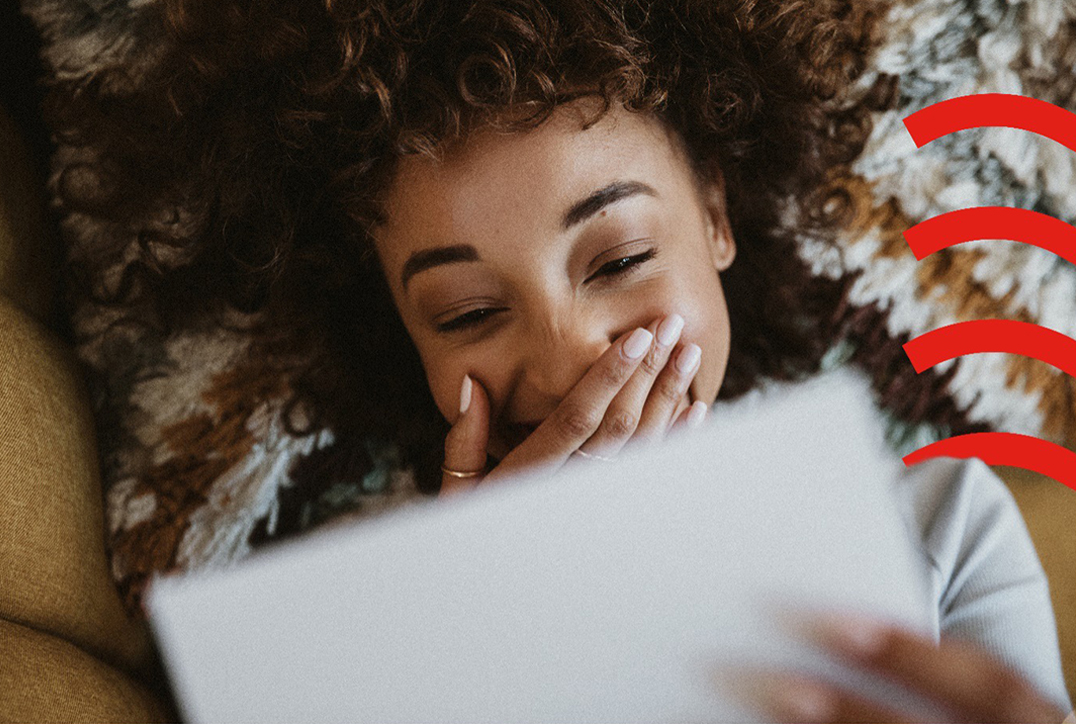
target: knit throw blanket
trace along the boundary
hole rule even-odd
[[[1045,250],[1004,240],[969,243],[917,262],[901,235],[911,225],[945,212],[986,205],[1025,207],[1076,224],[1076,155],[1056,143],[1020,131],[994,128],[956,133],[917,150],[901,122],[910,112],[959,95],[993,92],[1027,95],[1076,111],[1076,0],[906,0],[894,5],[882,24],[883,41],[861,82],[868,87],[884,75],[899,83],[896,110],[877,114],[868,144],[841,187],[855,216],[835,253],[805,237],[800,248],[816,274],[855,280],[842,313],[852,333],[829,355],[826,365],[857,364],[866,371],[891,425],[893,445],[900,454],[959,431],[994,430],[1027,434],[1076,446],[1076,388],[1071,379],[1043,363],[1013,355],[977,354],[916,375],[900,345],[911,337],[959,321],[990,318],[1026,320],[1076,338],[1076,268]],[[296,502],[295,492],[318,468],[309,462],[334,441],[329,430],[294,438],[282,426],[286,383],[251,365],[242,354],[249,341],[240,331],[221,329],[182,332],[168,336],[116,323],[123,313],[87,302],[75,311],[73,326],[81,342],[76,351],[86,370],[98,421],[112,572],[131,609],[137,610],[144,587],[157,573],[225,566],[246,557],[260,541],[273,539],[286,512],[293,528],[304,530],[344,517],[370,516],[418,498],[412,474],[400,465],[392,450],[369,448],[364,470],[311,488],[318,492]],[[160,0],[22,0],[44,39],[43,53],[53,79],[74,88],[110,70],[123,69],[124,82],[135,88],[162,55]],[[53,161],[52,185],[69,259],[93,258],[100,248],[122,246],[134,254],[139,240],[102,216],[64,208],[58,184],[97,162],[92,145],[62,145]],[[120,255],[104,275],[117,274],[128,257]]]

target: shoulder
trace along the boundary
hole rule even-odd
[[[1024,599],[1039,598],[1049,601],[1047,579],[1015,499],[999,476],[981,460],[935,459],[913,467],[897,478],[894,491],[902,514],[921,552],[929,562],[935,599],[939,607],[941,633],[945,634],[947,627],[975,606],[985,606],[987,598],[994,598],[1007,591],[1006,595]]]
[[[935,459],[910,468],[897,478],[894,491],[901,511],[924,553],[938,570],[950,577],[967,566],[983,562],[979,559],[984,555],[1000,556],[1029,575],[1042,576],[1041,566],[1032,546],[1021,514],[1009,490],[993,470],[979,459]]]

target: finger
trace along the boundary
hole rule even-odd
[[[776,720],[784,722],[860,722],[864,723],[885,722],[896,724],[916,721],[911,717],[885,705],[872,702],[834,688],[824,683],[800,677],[780,676],[767,684],[763,705]]]
[[[684,319],[678,314],[671,314],[653,324],[654,337],[653,342],[643,360],[627,382],[616,395],[608,407],[599,427],[580,449],[588,453],[609,457],[613,456],[635,435],[642,419],[642,414],[655,382],[668,361],[672,350],[678,341],[684,325]],[[671,402],[669,414],[679,400],[679,395]]]
[[[699,368],[701,357],[701,348],[696,344],[692,343],[680,347],[671,357],[671,362],[665,365],[657,377],[646,401],[635,437],[639,439],[656,440],[664,437]]]
[[[689,394],[685,394],[678,405],[677,409],[674,412],[673,417],[670,421],[666,433],[667,434],[679,425],[682,419],[686,422],[686,417],[692,404],[690,399]]]
[[[442,483],[440,495],[448,495],[475,487],[483,479],[489,431],[489,401],[484,389],[468,375],[464,377],[461,387],[459,415],[446,436]],[[444,470],[457,471],[455,475]]]
[[[845,616],[839,619],[827,619],[820,627],[822,640],[828,647],[920,692],[966,719],[1012,722],[1059,721],[1064,715],[1040,696],[1026,680],[1003,666],[989,655],[969,645],[957,642],[946,642],[939,646],[932,640],[908,631],[859,617]]]
[[[674,423],[672,429],[676,431],[682,431],[695,429],[701,426],[709,416],[710,412],[709,406],[703,400],[696,400],[680,414]]]
[[[610,403],[640,364],[651,346],[653,334],[645,329],[639,328],[620,337],[595,363],[569,392],[557,407],[526,440],[507,454],[491,475],[498,478],[536,467],[559,468],[598,428]]]

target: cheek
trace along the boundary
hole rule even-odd
[[[710,404],[714,402],[722,384],[729,356],[731,334],[727,307],[721,287],[715,271],[714,279],[707,284],[696,288],[696,292],[686,303],[689,310],[682,338],[686,342],[693,342],[699,345],[702,351],[700,367],[691,386],[692,399],[702,400]]]
[[[458,415],[460,391],[463,377],[467,372],[465,361],[460,354],[446,349],[437,340],[426,334],[417,335],[409,328],[414,343],[419,355],[426,377],[428,387],[436,405],[443,416],[449,423],[453,423]]]
[[[464,376],[469,375],[482,386],[490,400],[491,408],[494,414],[499,407],[503,384],[501,378],[505,376],[503,357],[477,349],[441,351],[421,355],[431,393],[441,413],[450,424],[455,422],[459,414],[461,387]]]

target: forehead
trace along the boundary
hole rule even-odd
[[[558,225],[567,206],[612,181],[643,181],[656,187],[682,181],[689,164],[679,144],[663,123],[652,115],[633,113],[614,106],[591,127],[582,129],[589,109],[575,105],[560,106],[547,121],[536,129],[511,133],[482,129],[443,153],[439,160],[417,155],[402,159],[385,199],[386,222],[381,236],[393,239],[393,244],[378,244],[386,263],[422,246],[453,243],[482,243],[482,236],[511,234],[518,225],[532,229],[535,224]]]

